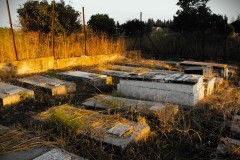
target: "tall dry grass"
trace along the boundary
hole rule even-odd
[[[21,31],[15,31],[15,36],[18,55],[19,60],[31,59],[44,57],[55,56],[55,58],[64,58],[77,57],[85,55],[84,42],[84,38],[83,34],[79,33],[75,33],[69,36],[64,35],[56,36],[55,39],[55,51],[53,56],[51,42],[51,34],[46,35],[42,35],[37,32],[31,32],[25,33]],[[112,53],[123,53],[125,50],[125,40],[120,38],[108,38],[104,35],[97,36],[89,35],[87,39],[87,55],[111,54]],[[6,28],[0,28],[0,62],[10,62],[16,60],[12,38],[10,30]]]

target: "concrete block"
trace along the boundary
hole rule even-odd
[[[57,73],[60,77],[73,81],[80,81],[85,83],[90,84],[96,87],[100,87],[112,84],[112,78],[107,76],[108,75],[104,75],[98,74],[85,72],[79,71],[70,71],[72,72],[67,72]]]
[[[121,79],[119,84],[122,85],[132,86],[136,87],[140,87],[152,89],[156,89],[160,90],[171,91],[185,93],[193,93],[197,92],[201,89],[202,85],[202,83],[198,83],[193,85],[184,84],[170,83],[165,83],[150,81],[145,81],[129,80],[125,80]]]
[[[18,78],[18,82],[28,85],[29,85],[40,88],[41,89],[49,93],[54,96],[57,95],[64,95],[70,93],[72,93],[76,91],[76,84],[74,83],[65,81],[50,77],[45,76],[35,75],[36,76],[27,77],[19,79]]]
[[[0,82],[0,105],[2,106],[6,106],[16,104],[26,99],[26,98],[30,98],[34,97],[34,91],[20,87],[12,85],[6,83]]]
[[[163,90],[151,88],[138,87],[134,86],[118,84],[117,87],[118,91],[123,95],[129,97],[142,100],[146,100],[158,102],[166,102],[183,105],[188,106],[194,106],[197,102],[203,98],[204,98],[204,87],[203,87],[196,93],[187,93],[172,91]]]

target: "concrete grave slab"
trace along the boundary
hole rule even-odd
[[[213,67],[211,66],[197,66],[193,67],[187,67],[184,69],[184,73],[188,74],[192,74],[203,75],[204,78],[209,78],[213,76]]]
[[[125,133],[130,131],[133,127],[129,125],[123,124],[119,124],[113,127],[108,130],[107,129],[107,133],[112,134],[117,136],[121,136],[120,137],[124,135]]]
[[[117,97],[115,97],[107,95],[99,95],[92,98],[88,99],[84,102],[81,104],[87,107],[103,109],[124,109],[124,108],[129,110],[133,109],[137,111],[143,111],[147,110],[155,112],[157,111],[164,110],[167,105],[167,104],[160,103],[149,101],[145,101],[133,99]],[[178,113],[178,106],[176,105],[171,105],[173,109],[174,115]]]
[[[17,86],[8,84],[3,82],[0,82],[0,105],[2,106],[6,106],[16,104],[22,101],[27,98],[31,98],[34,97],[34,91]]]
[[[76,84],[74,83],[65,81],[50,77],[46,76],[34,75],[36,76],[27,77],[19,79],[18,78],[18,82],[23,83],[23,84],[32,86],[37,87],[49,93],[54,96],[57,95],[64,95],[70,93],[72,93],[76,91]]]
[[[9,128],[2,125],[0,125],[0,131],[8,131],[9,129]]]
[[[133,98],[141,100],[146,100],[158,102],[165,102],[184,105],[189,106],[193,106],[200,100],[204,97],[203,76],[199,75],[192,75],[180,73],[170,72],[159,72],[159,73],[146,80],[132,80],[120,79],[120,83],[117,86],[118,90],[122,95]]]
[[[224,78],[228,78],[228,66],[227,64],[213,63],[204,62],[188,61],[184,61],[180,63],[180,66],[184,67],[195,66],[206,66],[211,67],[213,68],[213,72],[218,72],[220,76]]]
[[[72,117],[69,119],[73,119],[77,122],[85,123],[79,128],[74,129],[78,135],[80,135],[88,137],[100,142],[102,142],[108,145],[110,145],[119,149],[123,149],[128,145],[133,142],[136,142],[144,139],[148,136],[150,129],[149,125],[137,123],[136,122],[130,121],[121,117],[117,117],[116,115],[104,115],[94,111],[80,109],[67,105],[63,105],[61,106],[53,107],[46,111],[41,113],[34,118],[37,120],[44,121],[44,122],[48,121],[49,123],[49,117],[51,117],[54,113],[62,111],[60,112],[63,114],[67,117]],[[123,125],[127,125],[131,127],[131,130],[128,131],[127,134],[119,134],[120,132],[115,133],[117,134],[107,133],[112,130],[110,129],[117,126],[120,124]],[[115,135],[118,134],[120,135]]]
[[[107,76],[107,75],[98,74],[85,72],[79,71],[69,71],[71,72],[66,72],[58,73],[56,74],[63,78],[67,79],[71,81],[74,81],[79,82],[79,81],[87,83],[96,86],[94,87],[99,87],[109,85],[113,84],[112,83],[112,78]]]
[[[123,85],[119,84],[117,86],[119,92],[125,96],[129,97],[130,98],[136,98],[136,99],[152,101],[159,102],[165,102],[182,105],[187,106],[194,106],[200,100],[204,98],[204,87],[200,88],[198,92],[194,94],[192,93],[188,93],[172,91],[162,90],[150,88],[139,87],[127,85]]]

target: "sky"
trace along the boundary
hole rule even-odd
[[[117,21],[121,24],[129,20],[135,19],[135,18],[139,19],[141,11],[143,14],[143,21],[147,21],[147,19],[152,18],[155,20],[159,19],[163,20],[167,20],[172,19],[176,12],[179,8],[176,4],[179,0],[65,0],[66,4],[70,4],[76,10],[81,12],[83,5],[85,9],[85,17],[87,22],[92,15],[99,13],[104,14],[108,14],[110,18],[113,18],[117,23]],[[235,20],[239,14],[240,16],[240,0],[211,0],[208,4],[213,13],[223,15],[227,15],[230,23],[234,18]],[[28,0],[9,0],[9,2],[13,24],[15,26],[19,26],[18,16],[16,11],[19,6],[25,3]],[[7,10],[6,5],[6,0],[0,0],[0,27],[9,27],[9,23]],[[61,0],[56,0],[57,2]]]

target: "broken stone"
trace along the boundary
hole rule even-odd
[[[35,75],[36,76],[27,77],[20,79],[18,79],[19,82],[24,84],[29,85],[36,87],[38,87],[44,91],[46,91],[50,93],[50,94],[54,96],[57,95],[64,95],[70,93],[72,93],[76,91],[76,84],[74,83],[65,81],[50,77],[45,76]]]
[[[219,153],[227,154],[227,153],[231,155],[240,156],[240,140],[232,139],[228,137],[221,137],[219,145],[221,146],[218,146],[217,151]]]
[[[117,136],[121,136],[120,137],[125,134],[125,133],[130,131],[133,127],[129,125],[123,124],[119,124],[115,126],[108,130],[107,133],[112,134]]]
[[[30,98],[34,97],[34,91],[20,87],[12,85],[6,83],[0,82],[0,105],[5,106],[16,104],[26,99],[26,98]]]

